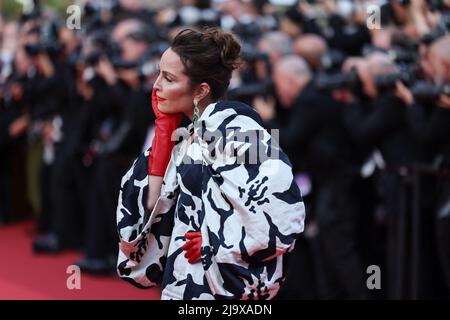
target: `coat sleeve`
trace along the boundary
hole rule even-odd
[[[217,142],[207,148],[215,152],[204,152],[205,168],[203,202],[205,217],[201,229],[203,239],[202,254],[202,261],[208,283],[216,299],[270,299],[275,296],[284,280],[284,266],[288,254],[294,247],[295,241],[304,228],[305,210],[300,191],[295,182],[289,160],[279,147],[276,139],[264,130],[256,113],[235,106],[231,111],[216,112],[212,117],[225,124],[218,129],[228,137],[224,141],[219,138],[211,139]]]
[[[117,208],[117,225],[119,237],[119,250],[117,266],[117,270],[120,277],[138,287],[143,288],[149,288],[161,284],[163,272],[167,257],[167,253],[173,227],[175,204],[177,191],[176,172],[173,162],[170,162],[164,178],[161,195],[158,200],[153,211],[149,215],[145,208],[148,190],[148,171],[147,167],[149,150],[139,156],[122,179]]]

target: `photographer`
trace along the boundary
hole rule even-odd
[[[64,93],[60,103],[60,108],[56,122],[58,126],[58,132],[54,133],[59,137],[58,142],[57,155],[54,160],[52,177],[53,176],[51,192],[52,196],[51,200],[53,212],[52,216],[45,214],[46,219],[40,219],[39,224],[40,235],[33,240],[33,251],[37,253],[56,253],[68,249],[79,249],[81,245],[80,234],[83,234],[83,217],[82,213],[85,209],[87,173],[81,162],[78,150],[79,133],[83,123],[81,116],[83,101],[77,91],[77,83],[76,83],[78,68],[77,60],[79,56],[80,44],[79,36],[72,30],[63,27],[58,30],[58,38],[61,48],[58,58],[58,70],[61,81],[64,85]]]
[[[21,65],[25,71],[31,63],[24,54],[16,56],[16,60],[9,62],[2,58],[0,69],[0,177],[0,224],[10,222],[17,218],[17,212],[14,212],[14,201],[15,193],[19,188],[23,188],[25,177],[18,163],[23,164],[24,160],[26,131],[30,122],[29,116],[26,112],[26,102],[24,98],[24,89],[22,85],[22,80],[18,73]],[[26,193],[21,189],[21,196]],[[18,61],[22,58],[21,63]]]
[[[153,118],[148,102],[150,91],[145,87],[141,72],[143,56],[150,45],[139,38],[134,34],[129,34],[124,37],[121,43],[120,57],[112,58],[112,63],[107,55],[102,55],[94,66],[95,76],[88,84],[92,92],[86,96],[87,108],[92,108],[91,121],[91,137],[87,151],[83,158],[85,165],[89,166],[92,173],[90,180],[90,190],[87,203],[86,228],[86,235],[84,243],[84,257],[76,263],[83,271],[95,274],[111,274],[115,269],[115,258],[117,254],[117,239],[114,215],[116,202],[110,200],[115,198],[119,191],[121,177],[135,156],[141,151],[147,131]]]
[[[450,231],[450,212],[449,208],[450,198],[450,179],[448,172],[450,165],[450,98],[448,92],[447,94],[434,90],[434,100],[435,106],[430,111],[416,102],[413,93],[401,83],[397,83],[397,94],[405,103],[408,107],[409,122],[419,140],[425,159],[429,162],[433,162],[435,167],[441,172],[438,176],[438,188],[436,218],[435,225],[436,239],[436,243],[440,260],[440,265],[445,277],[447,290],[447,296],[450,297],[450,241],[449,237]],[[445,85],[450,85],[450,36],[445,36],[433,42],[428,51],[428,63],[429,69],[427,74],[436,89]],[[431,114],[427,117],[427,111]]]
[[[363,110],[356,108],[352,109],[353,113],[347,111],[347,122],[352,130],[354,139],[362,146],[369,145],[380,148],[384,158],[389,166],[398,167],[402,165],[409,164],[414,160],[417,154],[414,145],[414,141],[410,139],[411,133],[406,125],[402,125],[405,121],[406,115],[402,101],[394,95],[395,83],[390,83],[390,75],[398,73],[398,69],[388,56],[382,53],[373,53],[366,58],[365,63],[359,64],[357,68],[363,83],[365,95],[369,96],[372,100],[371,112],[364,115]]]
[[[281,106],[276,109],[274,104],[261,102],[255,106],[266,123],[270,128],[280,129],[280,145],[292,159],[295,173],[301,171],[306,172],[311,176],[315,195],[313,207],[319,228],[319,239],[323,247],[323,253],[326,266],[325,272],[330,276],[325,287],[319,288],[318,294],[323,298],[335,298],[343,291],[347,298],[360,299],[367,299],[367,292],[364,286],[362,264],[357,250],[355,229],[357,221],[357,208],[353,206],[352,194],[357,188],[358,158],[354,155],[352,143],[343,126],[340,113],[341,107],[331,96],[321,93],[316,89],[310,69],[304,60],[297,56],[286,56],[275,64],[273,75],[275,89]],[[325,276],[319,273],[318,278]]]
[[[25,34],[24,52],[32,62],[32,66],[28,71],[26,85],[27,91],[25,95],[29,101],[29,110],[31,121],[29,132],[29,140],[31,152],[30,161],[35,161],[42,149],[42,167],[40,171],[40,189],[42,206],[38,220],[38,228],[40,235],[34,240],[33,249],[37,252],[53,252],[48,248],[56,246],[56,237],[54,233],[58,232],[60,215],[57,204],[59,200],[60,181],[62,173],[60,169],[61,162],[64,158],[65,138],[65,120],[69,119],[66,115],[69,108],[69,82],[65,74],[65,66],[63,60],[64,51],[58,38],[59,29],[55,21],[42,16],[38,16],[30,21],[30,29]],[[60,231],[60,234],[69,236],[66,232]]]
[[[358,4],[354,1],[345,1],[327,0],[322,2],[324,10],[328,17],[327,18],[326,28],[324,29],[323,34],[327,40],[329,46],[342,51],[349,55],[359,55],[364,45],[370,42],[370,36],[369,31],[366,26],[367,13],[362,8],[361,4]]]
[[[44,233],[51,232],[54,227],[55,209],[54,203],[57,198],[55,193],[57,176],[55,169],[55,165],[60,158],[62,145],[61,118],[66,106],[64,102],[67,97],[66,83],[63,79],[60,57],[61,51],[57,37],[58,28],[54,20],[48,17],[42,17],[37,10],[34,15],[23,17],[25,21],[16,37],[15,41],[20,44],[15,50],[14,68],[7,85],[10,104],[15,106],[21,115],[12,123],[9,130],[12,137],[20,137],[27,133],[27,171],[23,170],[29,177],[28,184],[22,184],[29,187],[28,191],[35,209],[38,214],[38,231]],[[33,197],[34,188],[38,189],[38,193]],[[33,185],[36,180],[39,185]],[[36,175],[40,179],[35,179]]]
[[[392,285],[389,289],[390,298],[403,296],[401,290],[403,278],[401,278],[403,266],[397,262],[399,258],[403,261],[404,248],[400,248],[401,244],[400,240],[404,216],[403,216],[408,208],[402,206],[400,201],[403,190],[407,187],[403,180],[402,170],[409,170],[418,158],[417,142],[407,122],[407,117],[404,104],[394,93],[395,89],[395,83],[392,79],[398,74],[398,68],[386,54],[377,52],[370,55],[356,65],[362,84],[364,95],[370,97],[370,104],[364,107],[359,104],[348,106],[345,117],[348,129],[352,134],[353,138],[363,150],[372,150],[377,149],[381,152],[386,168],[379,179],[382,202],[385,206],[388,230],[387,244],[388,258],[389,281]]]

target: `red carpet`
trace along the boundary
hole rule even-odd
[[[67,280],[72,274],[67,274],[67,267],[73,264],[81,255],[76,252],[67,252],[55,255],[35,255],[31,249],[31,241],[34,227],[33,222],[21,222],[16,224],[0,227],[0,299],[7,300],[14,299],[27,300],[31,299],[38,300],[48,299],[55,300],[88,300],[95,299],[118,300],[155,300],[160,298],[160,292],[158,288],[144,290],[136,288],[120,279],[109,277],[95,277],[81,273],[81,288],[71,290],[67,288]]]

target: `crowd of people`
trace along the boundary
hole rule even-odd
[[[297,1],[245,0],[181,0],[177,1],[97,0],[84,3],[80,29],[67,28],[64,18],[38,4],[18,21],[0,17],[0,224],[11,223],[31,214],[36,218],[38,233],[32,244],[35,253],[50,254],[69,249],[80,250],[84,256],[77,264],[82,271],[97,274],[112,274],[116,271],[117,251],[116,208],[121,178],[137,155],[149,147],[155,118],[151,106],[152,85],[159,73],[159,59],[177,32],[183,29],[214,25],[233,32],[242,43],[241,65],[233,74],[226,99],[246,102],[257,111],[268,130],[279,130],[280,145],[293,162],[294,173],[306,204],[306,227],[292,254],[285,285],[279,295],[280,299],[356,299],[449,298],[450,292],[450,0],[400,0],[301,0]],[[366,269],[372,264],[381,268],[381,290],[368,290]]]

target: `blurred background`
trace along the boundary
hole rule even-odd
[[[3,258],[0,268],[0,298],[72,298],[66,286],[66,266],[77,265],[88,280],[78,298],[158,298],[158,292],[135,289],[115,277],[117,242],[115,215],[120,179],[137,155],[151,145],[154,120],[150,97],[153,81],[157,78],[159,59],[177,32],[186,27],[218,26],[237,35],[242,44],[242,65],[234,73],[226,99],[244,101],[258,111],[267,129],[279,129],[280,144],[290,158],[307,207],[306,227],[291,256],[285,285],[279,299],[450,299],[450,0],[108,0],[76,1],[0,0],[0,248]],[[376,266],[380,272],[374,274],[370,266]]]

